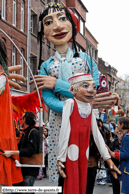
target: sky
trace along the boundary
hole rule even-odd
[[[102,58],[103,60],[107,62],[118,70],[117,76],[122,77],[124,76],[122,75],[128,74],[129,76],[129,0],[97,0],[82,0],[83,3],[86,7],[88,11],[87,16],[86,22],[86,26],[98,42],[98,57]]]

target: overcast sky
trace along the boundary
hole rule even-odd
[[[129,0],[97,0],[82,0],[88,11],[86,25],[89,30],[99,43],[98,46],[98,57],[102,58],[104,61],[108,62],[111,66],[115,67],[118,71],[117,75],[120,76],[127,74],[129,75]]]

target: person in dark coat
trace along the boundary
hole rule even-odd
[[[21,124],[24,129],[24,132],[20,141],[18,145],[18,151],[5,151],[3,155],[7,157],[9,157],[12,155],[18,155],[21,157],[26,157],[31,158],[32,155],[40,153],[39,152],[40,136],[38,131],[34,126],[36,122],[36,117],[34,113],[30,111],[24,113],[21,119]],[[15,184],[15,186],[33,186],[39,171],[39,168],[35,167],[26,167],[28,168],[22,167],[23,180],[24,181],[18,184]]]

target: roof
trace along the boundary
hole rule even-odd
[[[124,81],[124,80],[116,76],[116,78],[120,81]]]

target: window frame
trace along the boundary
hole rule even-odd
[[[6,0],[2,0],[2,19],[4,19],[5,21],[6,17]]]
[[[16,26],[16,0],[13,0],[13,25]]]
[[[24,61],[22,56],[20,56],[20,62],[22,66],[22,70],[21,68],[20,73],[23,77],[24,75]],[[21,52],[24,57],[24,49],[22,47]]]
[[[24,13],[25,2],[22,0],[21,3],[21,31],[25,32],[24,31],[24,15],[25,11]]]

